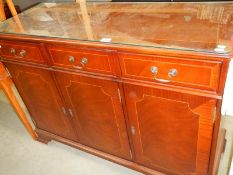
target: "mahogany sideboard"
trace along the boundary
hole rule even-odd
[[[0,49],[1,61],[9,72],[21,96],[29,111],[36,128],[37,140],[44,143],[55,140],[144,173],[152,175],[162,174],[175,175],[203,175],[212,174],[219,128],[222,97],[229,63],[232,56],[233,26],[233,5],[228,3],[81,3],[46,3],[40,4],[0,24]]]

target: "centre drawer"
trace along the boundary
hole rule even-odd
[[[114,75],[115,73],[114,68],[113,70],[114,60],[111,51],[100,50],[92,49],[86,49],[75,47],[77,48],[62,47],[52,46],[48,46],[48,50],[50,55],[51,61],[51,63],[53,66],[66,68],[78,70],[82,71],[93,72],[108,74]]]
[[[119,53],[120,63],[122,72],[122,76],[128,78],[145,80],[147,81],[165,84],[169,84],[189,87],[213,91],[217,91],[219,81],[219,77],[222,63],[221,61],[215,61],[209,60],[180,58],[156,56],[140,54],[123,53]]]

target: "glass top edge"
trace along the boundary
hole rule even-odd
[[[233,51],[219,52],[210,51],[206,50],[200,50],[202,49],[197,50],[186,48],[179,48],[167,47],[163,46],[165,47],[160,46],[162,47],[156,46],[158,47],[147,45],[139,45],[127,43],[123,43],[111,42],[112,43],[106,42],[102,42],[95,40],[97,41],[91,40],[86,40],[71,38],[59,37],[53,36],[49,36],[31,35],[25,34],[5,33],[0,32],[0,35],[14,35],[22,37],[25,36],[41,38],[46,38],[57,39],[61,39],[69,41],[78,41],[90,43],[99,43],[105,45],[113,45],[130,46],[134,47],[157,49],[161,49],[177,51],[191,52],[195,53],[199,53],[210,54],[224,56],[224,55],[227,56],[233,54]]]

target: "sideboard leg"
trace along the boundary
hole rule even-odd
[[[53,139],[51,139],[49,137],[42,135],[38,133],[36,134],[38,135],[36,139],[36,140],[42,143],[47,144]]]

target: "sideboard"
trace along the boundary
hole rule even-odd
[[[232,56],[233,26],[233,5],[229,3],[81,3],[42,3],[0,24],[0,49],[1,61],[9,72],[28,110],[35,125],[38,136],[37,140],[44,143],[55,140],[74,147],[149,175],[165,174],[172,175],[203,175],[212,174],[219,127],[221,117],[220,112],[225,81],[230,60]]]

